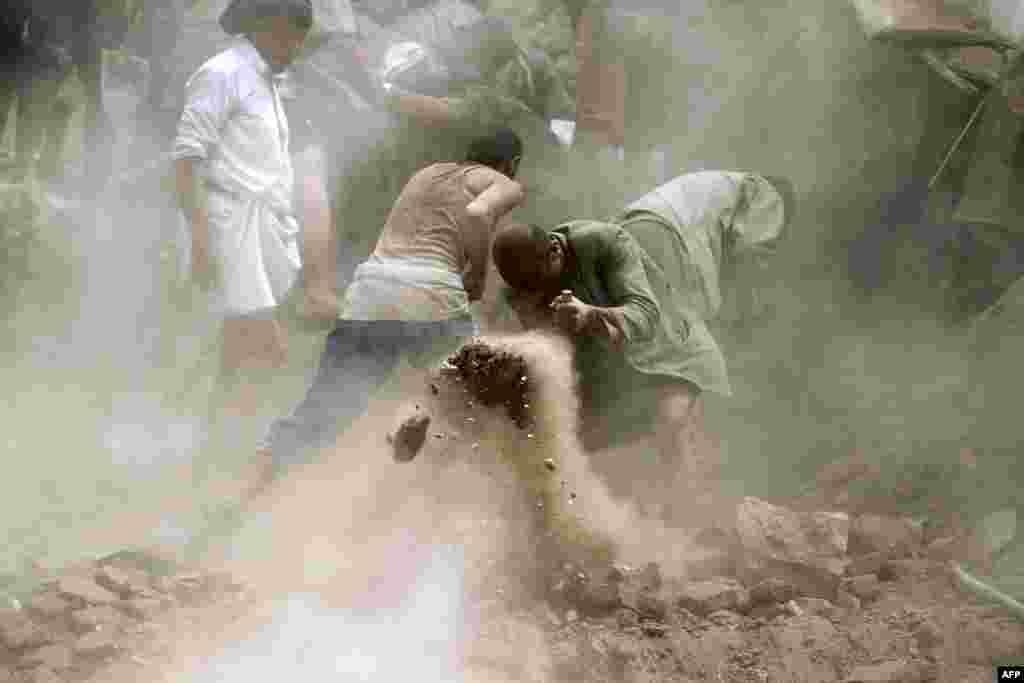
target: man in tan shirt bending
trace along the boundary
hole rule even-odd
[[[514,131],[503,129],[472,141],[464,163],[435,163],[414,174],[392,208],[372,255],[358,267],[344,297],[342,315],[326,341],[318,372],[304,399],[288,417],[275,421],[260,453],[266,472],[257,489],[270,482],[283,467],[307,460],[310,449],[330,445],[342,429],[366,409],[371,392],[381,385],[404,355],[430,352],[478,333],[469,305],[483,296],[492,235],[499,220],[523,200],[523,189],[514,179],[523,153],[522,141]]]

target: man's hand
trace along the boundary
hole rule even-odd
[[[596,319],[596,311],[594,307],[586,304],[577,298],[569,290],[565,290],[549,304],[555,314],[555,318],[559,327],[570,334],[578,335],[585,330],[592,327]]]

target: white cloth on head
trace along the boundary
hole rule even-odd
[[[638,217],[645,213],[653,214],[676,229],[687,254],[699,272],[706,301],[701,311],[710,319],[716,315],[722,304],[720,280],[721,270],[726,259],[735,259],[738,255],[759,253],[771,250],[781,235],[786,223],[784,200],[771,182],[761,175],[745,172],[723,171],[704,171],[679,176],[660,186],[626,207],[621,216],[622,221]]]
[[[296,281],[300,270],[299,227],[293,213],[294,174],[289,149],[289,129],[274,74],[252,44],[243,39],[205,63],[187,82],[186,102],[174,143],[173,159],[199,159],[202,174],[207,183],[211,254],[220,270],[219,305],[225,315],[243,315],[276,307]]]

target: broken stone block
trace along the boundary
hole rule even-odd
[[[798,591],[792,584],[782,579],[774,578],[769,578],[753,586],[750,591],[751,605],[779,604],[784,604],[798,597]]]
[[[890,558],[905,557],[920,549],[923,541],[922,530],[910,520],[905,518],[877,515],[860,515],[853,519],[850,526],[848,551],[851,556],[855,556],[878,552],[887,553]]]
[[[107,605],[85,608],[72,612],[70,619],[73,628],[79,632],[88,632],[105,628],[110,629],[116,627],[124,622],[124,616],[114,607]]]
[[[30,669],[39,667],[43,667],[55,671],[60,671],[70,668],[73,663],[73,651],[66,643],[57,643],[47,645],[27,653],[21,657],[19,666]]]
[[[73,603],[88,605],[109,605],[115,603],[119,598],[116,594],[102,587],[90,578],[75,576],[66,576],[59,580],[57,586],[59,594]]]
[[[836,606],[827,600],[819,598],[807,597],[800,597],[793,601],[800,611],[807,614],[828,619],[834,619],[839,616]]]
[[[677,599],[677,605],[698,616],[705,616],[720,610],[727,610],[741,612],[749,608],[750,604],[750,597],[748,592],[739,582],[728,579],[713,580],[698,582],[692,582],[685,585]]]
[[[876,574],[882,581],[899,581],[904,580],[927,573],[928,569],[928,565],[927,561],[911,559],[892,559],[886,561]]]
[[[54,639],[50,633],[33,622],[23,611],[14,609],[0,609],[0,644],[11,650],[18,651],[41,646],[51,643]]]
[[[426,441],[427,435],[431,421],[431,416],[418,409],[404,417],[393,433],[387,437],[393,448],[393,458],[396,462],[403,463],[411,462],[419,453]]]
[[[111,656],[117,653],[118,647],[113,635],[104,631],[94,631],[81,636],[74,644],[74,653],[81,656],[95,658]]]
[[[848,591],[855,596],[862,602],[870,602],[876,600],[881,594],[881,585],[877,576],[872,574],[853,577],[846,582],[845,586]]]
[[[880,663],[855,667],[845,679],[845,683],[922,683],[922,672],[919,666],[910,662],[900,661],[891,661]]]
[[[45,620],[58,619],[64,616],[70,610],[70,606],[68,602],[55,593],[49,592],[38,593],[29,598],[25,606],[26,610],[31,616]]]
[[[850,520],[846,514],[830,512],[797,512],[748,496],[738,505],[736,519],[738,536],[742,547],[742,574],[748,582],[759,582],[768,578],[780,578],[792,584],[800,594],[833,599],[844,572]]]

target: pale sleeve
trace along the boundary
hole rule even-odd
[[[207,159],[220,143],[223,128],[234,108],[237,98],[235,85],[230,75],[213,69],[201,69],[186,84],[186,102],[178,126],[172,152],[173,159]]]

